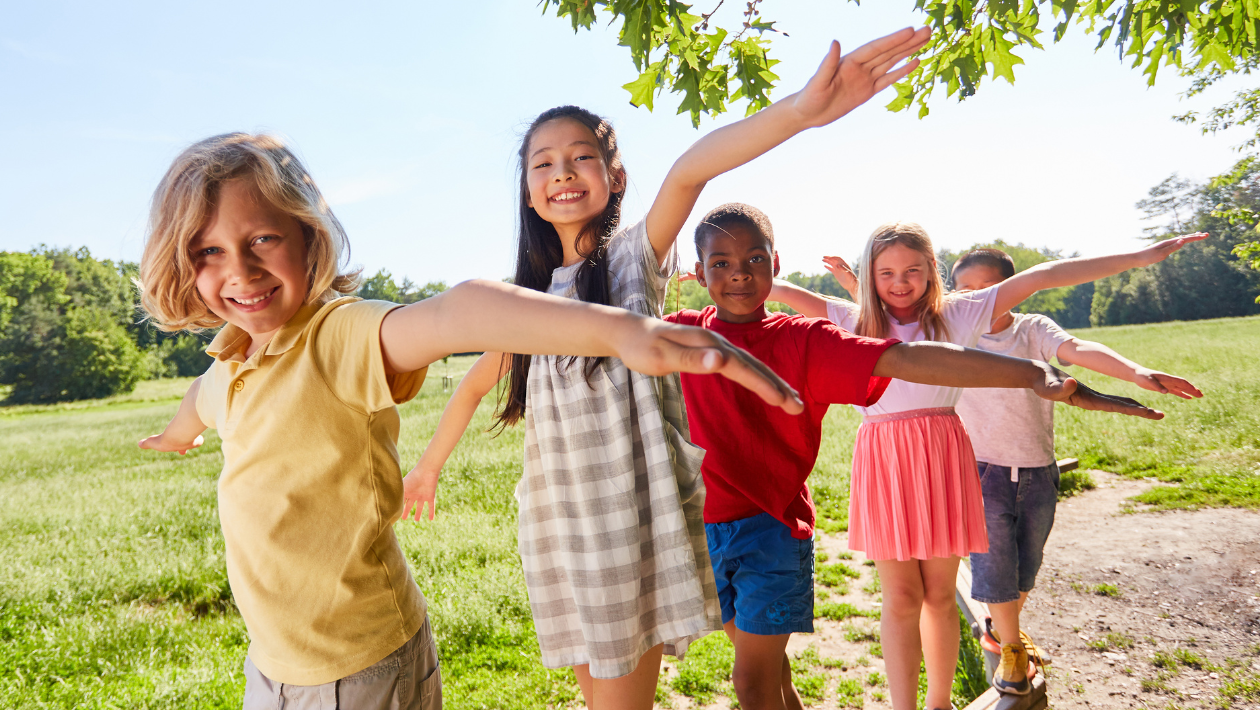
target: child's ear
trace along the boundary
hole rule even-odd
[[[707,284],[703,264],[702,262],[696,261],[693,272],[698,284],[707,289]]]
[[[623,192],[626,186],[626,174],[624,170],[619,170],[614,172],[610,173],[610,189],[611,193],[619,193]]]
[[[777,277],[780,272],[780,267],[779,256],[776,251],[772,254],[773,264],[773,276]]]

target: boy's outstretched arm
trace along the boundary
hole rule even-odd
[[[620,309],[562,298],[498,282],[469,280],[439,295],[389,312],[380,326],[380,345],[388,373],[410,372],[426,366],[453,352],[488,351],[620,358],[628,368],[651,375],[681,372],[720,374],[758,394],[764,401],[795,415],[804,409],[795,391],[765,365],[715,333],[699,328],[675,325]]]
[[[999,315],[1017,306],[1037,291],[1086,283],[1131,269],[1145,267],[1163,260],[1176,251],[1190,243],[1208,238],[1209,234],[1200,232],[1164,240],[1144,249],[1129,253],[1101,257],[1068,259],[1046,262],[1036,265],[1007,279],[999,284],[993,311]]]
[[[828,297],[810,291],[785,280],[775,278],[768,300],[783,303],[799,313],[811,318],[828,318],[827,308]]]
[[[1172,394],[1187,399],[1203,397],[1203,393],[1187,380],[1142,366],[1125,358],[1110,348],[1100,343],[1073,338],[1061,344],[1056,353],[1060,361],[1082,366],[1111,377],[1132,382],[1145,389],[1166,394]]]
[[[983,387],[1032,389],[1040,397],[1082,408],[1159,420],[1165,417],[1163,413],[1146,407],[1135,400],[1099,393],[1079,383],[1075,379],[1043,362],[1013,358],[945,343],[929,342],[898,343],[886,349],[877,362],[872,374],[918,383],[951,387]]]
[[[139,448],[165,452],[177,452],[182,455],[191,449],[201,446],[204,440],[202,434],[208,428],[200,419],[196,409],[196,402],[202,378],[198,377],[193,382],[185,395],[175,416],[161,434],[150,436],[139,442]]]
[[[402,519],[422,520],[426,503],[428,507],[428,519],[432,520],[435,513],[436,490],[441,470],[468,427],[482,399],[493,390],[498,381],[507,374],[508,359],[500,352],[485,352],[473,365],[453,393],[434,433],[417,464],[403,479],[403,504]]]
[[[669,252],[707,182],[713,178],[748,162],[772,149],[803,130],[831,123],[867,101],[875,94],[904,77],[918,66],[918,59],[897,67],[898,63],[922,47],[930,37],[930,30],[906,28],[862,46],[847,55],[841,55],[839,43],[833,41],[819,69],[802,90],[741,121],[711,132],[699,140],[678,159],[669,172],[647,216],[647,231],[659,262]]]

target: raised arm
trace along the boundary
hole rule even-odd
[[[449,400],[434,434],[416,466],[403,479],[403,519],[421,520],[427,503],[428,517],[432,521],[435,511],[436,489],[441,470],[468,427],[481,401],[507,373],[508,360],[500,352],[485,352],[475,363],[462,379]]]
[[[1145,267],[1163,260],[1187,244],[1207,238],[1208,233],[1195,233],[1164,240],[1144,249],[1129,253],[1101,257],[1065,259],[1038,264],[1003,281],[998,287],[993,313],[1000,315],[1017,306],[1039,290],[1076,285],[1089,282],[1135,268]]]
[[[196,402],[202,378],[198,377],[194,380],[182,400],[175,416],[161,434],[150,436],[139,442],[139,448],[165,452],[177,452],[182,455],[191,449],[201,446],[204,440],[202,434],[208,428],[200,419],[196,409]]]
[[[619,357],[629,368],[652,376],[673,372],[718,373],[748,388],[768,403],[795,414],[804,408],[793,390],[763,364],[715,333],[699,328],[675,325],[620,309],[566,299],[497,282],[470,280],[431,298],[391,311],[381,325],[380,342],[387,373],[415,371],[453,352],[483,351],[588,356]]]
[[[983,387],[1031,389],[1040,397],[1085,409],[1108,412],[1158,420],[1165,416],[1162,412],[1150,409],[1131,399],[1102,394],[1079,383],[1073,378],[1043,362],[1013,358],[945,343],[929,342],[898,343],[885,350],[876,364],[873,374],[918,383],[951,387]]]
[[[898,63],[923,46],[930,38],[930,30],[907,28],[864,45],[846,55],[841,55],[839,42],[833,41],[819,69],[802,90],[743,120],[711,132],[698,141],[679,158],[668,173],[647,216],[647,231],[659,262],[669,252],[707,182],[715,177],[744,164],[772,149],[803,130],[833,122],[868,100],[876,93],[899,80],[919,65],[917,59],[895,68]]]
[[[783,303],[799,313],[812,318],[828,318],[827,308],[828,298],[824,296],[808,290],[782,279],[775,279],[768,300]]]
[[[1060,361],[1079,365],[1114,378],[1129,381],[1147,390],[1174,395],[1187,399],[1203,397],[1203,393],[1187,380],[1142,366],[1122,356],[1102,343],[1073,339],[1061,344],[1056,354]]]

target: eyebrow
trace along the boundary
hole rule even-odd
[[[572,147],[578,145],[584,145],[595,148],[595,145],[590,142],[583,139],[582,140],[575,141],[567,147]],[[531,155],[531,159],[539,153],[551,149],[551,146],[544,146],[534,151]]]

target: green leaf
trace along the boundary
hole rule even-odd
[[[635,81],[625,84],[622,88],[626,89],[631,95],[630,103],[637,107],[646,106],[649,111],[653,111],[653,100],[660,87],[660,71],[662,62],[656,62],[644,71],[640,75]]]
[[[898,112],[906,109],[911,105],[915,96],[915,92],[911,84],[907,80],[893,85],[898,96],[885,106],[889,111]]]

